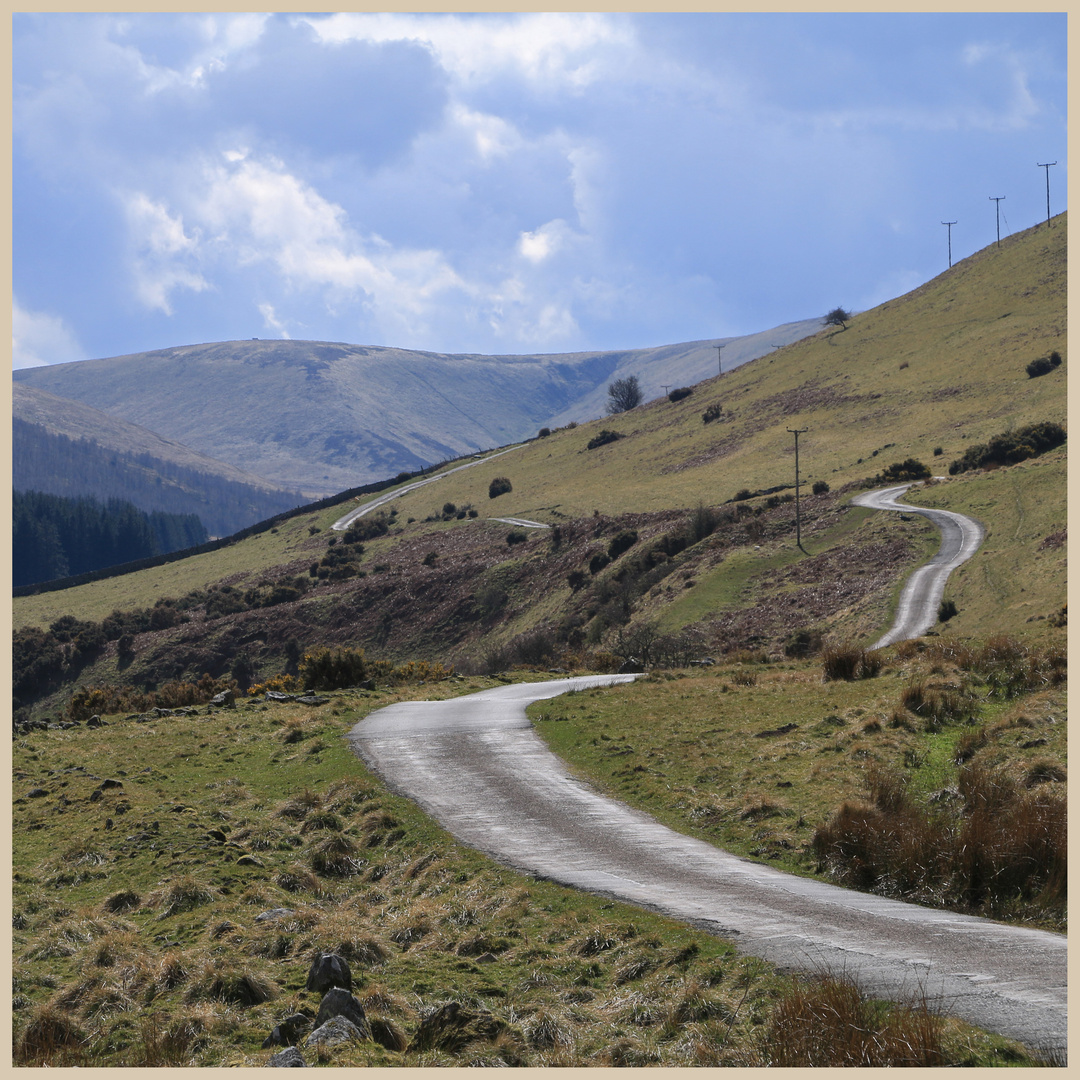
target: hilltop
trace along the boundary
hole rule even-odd
[[[631,350],[515,356],[453,355],[341,343],[255,340],[194,345],[15,371],[16,386],[32,387],[78,402],[264,479],[264,486],[299,488],[312,499],[529,437],[542,427],[602,414],[608,381],[634,374],[649,396],[661,394],[661,386],[695,383],[717,369],[716,345],[724,346],[726,370],[818,330],[821,319],[807,319],[748,336]]]

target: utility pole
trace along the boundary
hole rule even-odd
[[[997,246],[1000,247],[1000,210],[999,203],[1007,197],[988,197],[991,201],[995,201],[997,228]]]
[[[722,345],[718,345],[714,347],[718,350],[719,374],[723,375],[722,374],[722,355],[721,351],[724,346]]]
[[[940,222],[944,225],[948,226],[948,249],[949,267],[951,268],[952,264],[951,255],[951,226],[957,223],[955,220],[950,222]]]
[[[667,396],[669,389],[672,384],[661,384],[663,388],[665,396]]]
[[[1047,220],[1049,223],[1050,217],[1050,204],[1049,181],[1049,167],[1054,166],[1058,163],[1056,161],[1049,163],[1037,163],[1037,167],[1044,167],[1046,174],[1046,188],[1047,210]]]
[[[795,436],[796,501],[797,546],[805,553],[806,553],[801,543],[801,522],[800,499],[799,458],[799,445],[798,438],[801,433],[805,433],[808,429],[785,429]]]

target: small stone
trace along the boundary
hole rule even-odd
[[[266,1063],[267,1067],[308,1067],[304,1061],[299,1051],[294,1047],[289,1048],[271,1056]]]
[[[48,795],[49,793],[45,788],[36,787],[27,792],[27,798],[40,798]]]
[[[264,864],[251,854],[244,854],[236,860],[236,865],[243,866],[261,867]]]
[[[275,908],[263,912],[256,916],[254,921],[259,922],[264,922],[275,921],[295,915],[295,910],[286,908]]]

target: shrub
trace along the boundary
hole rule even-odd
[[[604,429],[587,443],[587,449],[592,450],[614,442],[626,437],[618,432]]]
[[[938,611],[938,622],[946,622],[958,614],[958,609],[954,601],[950,599],[946,599],[940,603]]]
[[[512,484],[508,477],[496,477],[491,482],[489,486],[489,498],[493,499],[501,495],[512,491]]]
[[[1063,444],[1068,436],[1060,424],[1045,421],[993,436],[987,444],[979,444],[968,448],[962,457],[951,463],[948,472],[953,475],[977,468],[989,468],[1011,464],[1042,454]]]
[[[595,575],[601,571],[609,564],[610,560],[607,554],[602,552],[596,554],[590,559],[589,570],[591,574]]]
[[[817,480],[812,486],[812,492],[814,495],[828,493],[830,488],[827,482],[823,480]]]
[[[539,438],[545,438],[550,436],[551,432],[550,428],[544,427],[539,430],[538,435]]]
[[[528,538],[525,532],[518,530],[513,530],[506,535],[506,543],[511,546],[526,542]]]
[[[684,399],[693,394],[693,387],[682,387],[671,390],[668,396],[669,401],[673,403]]]
[[[356,544],[367,540],[371,540],[387,534],[390,526],[390,521],[385,513],[381,512],[363,517],[352,523],[346,531],[342,539],[345,544]],[[333,537],[327,542],[333,544]]]
[[[923,463],[913,458],[909,458],[901,462],[894,463],[885,468],[874,482],[899,482],[909,480],[919,480],[928,479],[931,475],[930,469]]]
[[[736,493],[733,497],[733,501],[744,501],[753,497],[753,493],[748,488],[743,488],[736,492]]]
[[[939,446],[934,448],[933,452],[933,456],[937,457],[938,456],[942,456],[943,452],[943,447]]]
[[[1026,371],[1029,378],[1035,378],[1050,373],[1054,367],[1049,358],[1044,357],[1032,361],[1026,365]]]
[[[1059,352],[1055,350],[1050,354],[1049,358],[1050,364],[1054,367],[1060,366],[1062,362],[1062,358]]]
[[[812,655],[820,650],[822,645],[822,634],[820,630],[808,629],[801,629],[790,635],[785,642],[784,647],[785,655],[792,658],[802,658]]]
[[[572,591],[575,592],[585,586],[587,580],[583,571],[575,570],[568,575],[567,582]]]
[[[455,504],[451,502],[445,502],[442,508],[442,514],[446,517],[452,517],[457,513],[457,508]]]
[[[716,420],[721,416],[722,408],[720,404],[716,403],[708,407],[702,415],[703,422],[707,424]]]
[[[616,559],[636,543],[638,539],[638,533],[633,529],[621,531],[610,541],[607,552],[609,558],[612,560]]]
[[[306,689],[321,690],[331,690],[358,685],[369,678],[369,668],[363,650],[322,648],[312,653],[305,654],[299,665],[299,677]]]

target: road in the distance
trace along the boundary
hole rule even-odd
[[[461,841],[525,872],[651,908],[734,940],[740,950],[791,969],[843,972],[856,978],[864,993],[899,1000],[924,994],[941,1010],[1034,1047],[1064,1054],[1066,1034],[1066,939],[1062,936],[894,901],[779,872],[667,829],[647,815],[601,795],[576,778],[531,729],[524,707],[533,701],[576,690],[629,680],[633,676],[594,676],[506,686],[447,701],[402,703],[377,711],[355,726],[349,736],[353,748],[399,793],[409,796]]]
[[[854,504],[874,509],[906,512],[928,517],[942,533],[941,545],[935,556],[912,574],[902,591],[894,624],[886,634],[873,644],[872,648],[879,648],[919,636],[936,624],[946,578],[953,570],[972,556],[984,540],[984,531],[978,522],[958,513],[909,505],[897,501],[913,484],[907,483],[892,487],[868,492],[851,499]]]

